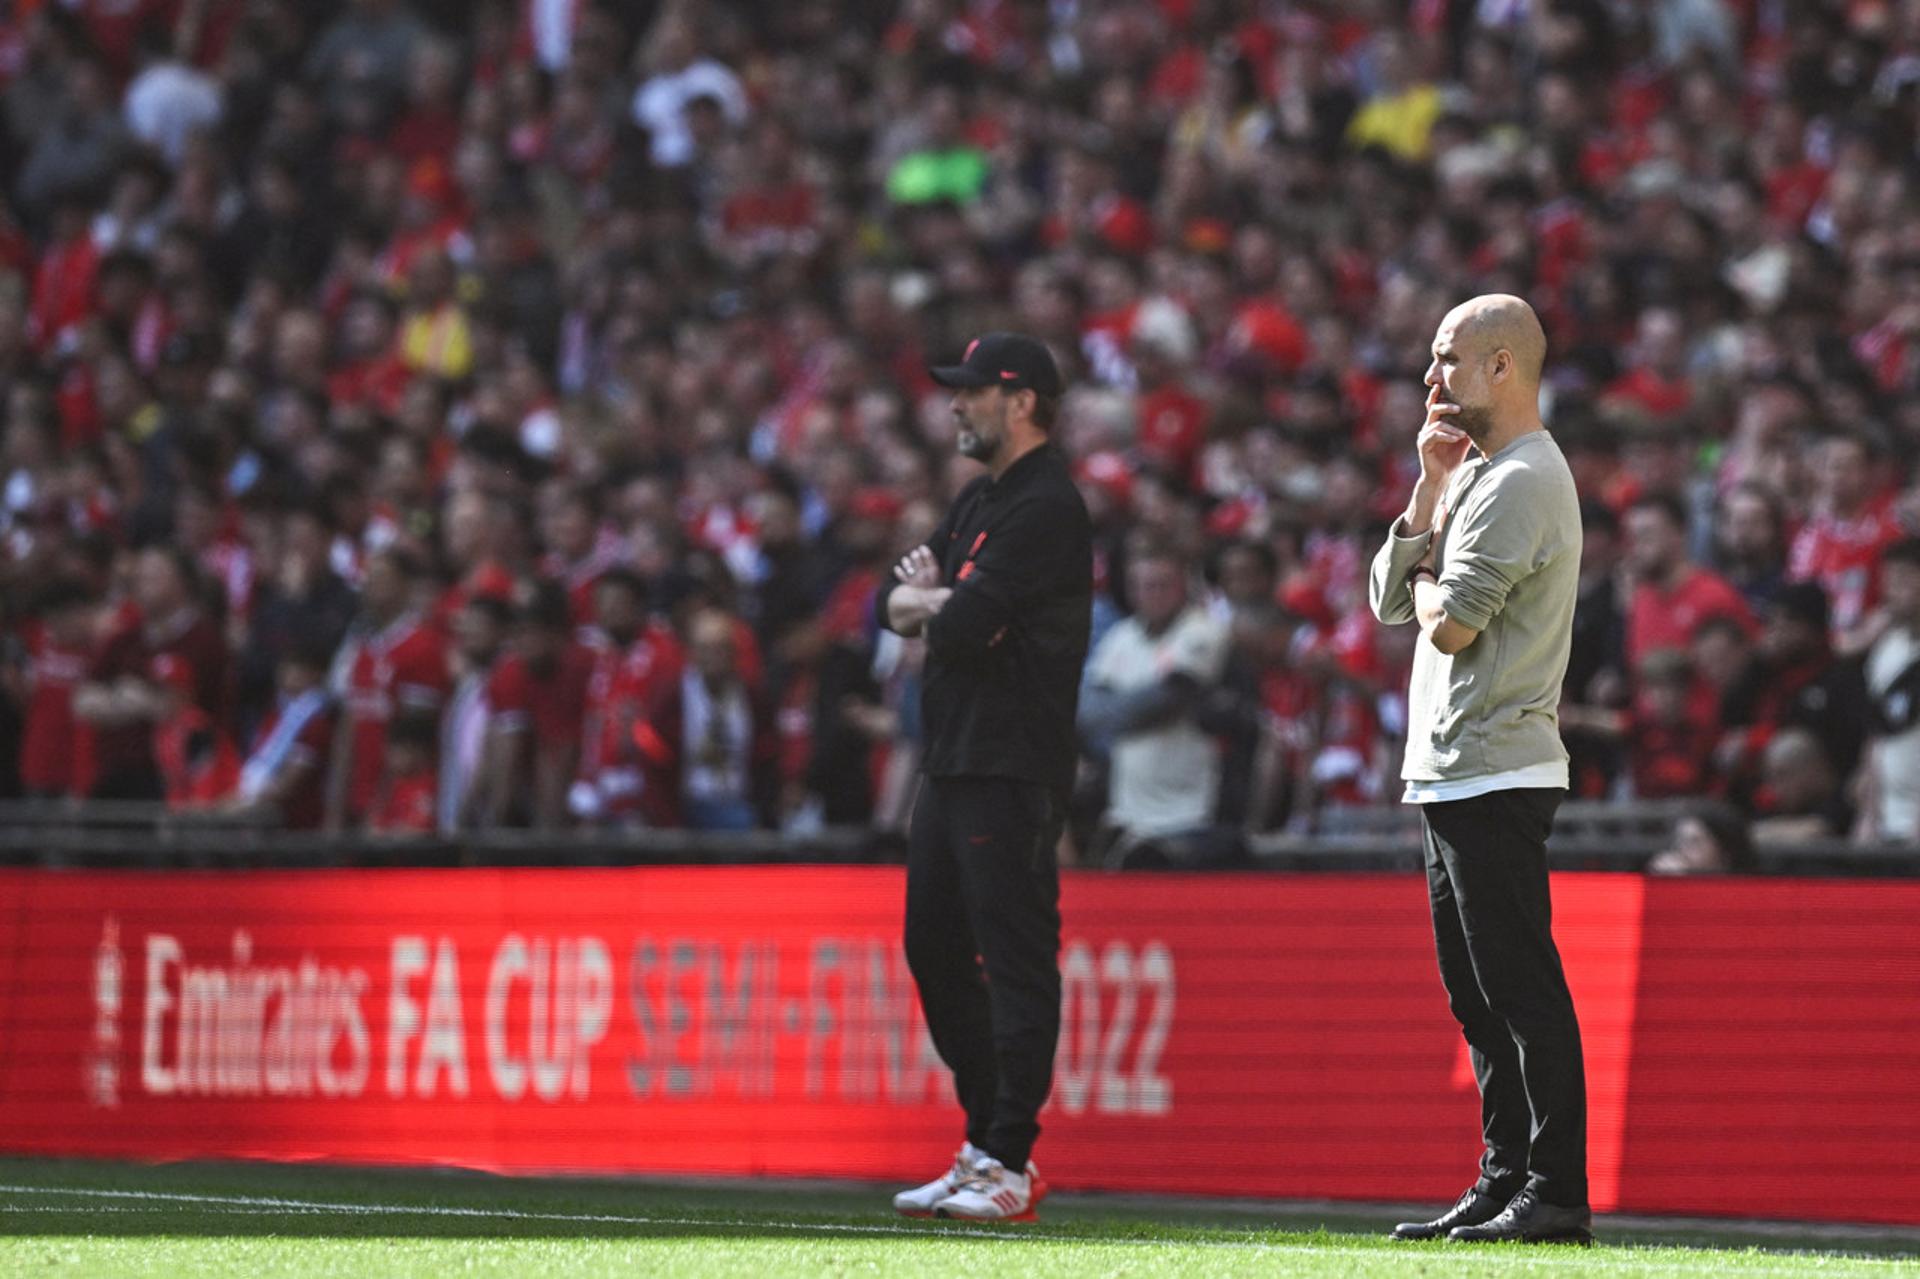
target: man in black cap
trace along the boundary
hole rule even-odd
[[[876,598],[880,618],[902,636],[926,636],[927,654],[923,686],[924,776],[910,828],[905,943],[933,1042],[951,1070],[967,1117],[966,1139],[951,1169],[933,1182],[895,1197],[895,1208],[906,1215],[1030,1221],[1045,1190],[1029,1158],[1051,1080],[1060,1011],[1058,878],[1054,855],[1075,768],[1077,691],[1088,647],[1092,590],[1091,525],[1063,454],[1049,439],[1063,386],[1046,346],[1028,336],[995,333],[971,342],[960,365],[931,369],[936,382],[953,389],[959,452],[985,464],[990,473],[968,484],[927,542],[904,556]]]

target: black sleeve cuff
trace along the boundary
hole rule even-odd
[[[885,575],[881,584],[875,593],[874,601],[875,621],[881,629],[893,631],[888,612],[888,604],[891,594],[900,584],[889,569]]]

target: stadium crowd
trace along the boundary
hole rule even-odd
[[[1410,489],[1432,327],[1454,301],[1493,290],[1530,298],[1551,335],[1545,411],[1585,496],[1584,582],[1563,718],[1579,797],[1712,797],[1765,837],[1920,838],[1920,4],[1909,0],[864,0],[794,5],[568,0],[22,0],[0,17],[0,412],[0,576],[7,643],[0,774],[27,795],[115,797],[274,813],[290,826],[399,831],[603,823],[707,829],[901,823],[914,767],[916,647],[875,628],[871,595],[892,557],[924,536],[973,464],[954,458],[948,399],[924,373],[982,331],[1019,328],[1049,342],[1072,383],[1057,428],[1096,520],[1099,599],[1084,699],[1083,855],[1229,856],[1240,832],[1306,828],[1328,808],[1393,803],[1412,628],[1380,629],[1365,608],[1364,565]]]

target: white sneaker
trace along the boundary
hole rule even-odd
[[[987,1221],[1031,1222],[1037,1220],[1036,1206],[1046,1197],[1047,1187],[1034,1164],[1029,1160],[1024,1172],[1011,1172],[998,1160],[980,1153],[965,1179],[956,1191],[936,1204],[934,1211],[937,1217]]]
[[[904,1191],[894,1196],[893,1203],[895,1210],[905,1216],[920,1218],[933,1216],[935,1207],[943,1200],[953,1195],[972,1174],[973,1166],[985,1154],[967,1142],[957,1152],[953,1165],[939,1178],[915,1189]]]

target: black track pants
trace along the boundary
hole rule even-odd
[[[993,777],[924,778],[910,826],[905,927],[906,952],[934,1044],[952,1072],[967,1121],[967,1139],[1014,1171],[1023,1170],[1039,1132],[1038,1114],[1050,1090],[1061,1003],[1059,884],[1054,852],[1066,806],[1040,785]]]
[[[1557,789],[1511,789],[1462,800],[1422,805],[1427,875],[1440,970],[1453,1014],[1463,1029],[1481,1095],[1485,1146],[1478,1188],[1502,1199],[1530,1187],[1548,1204],[1571,1207],[1587,1205],[1585,1077],[1579,1025],[1552,933],[1545,843],[1564,791]]]

